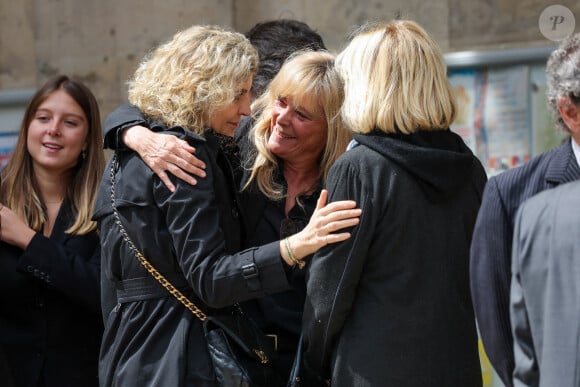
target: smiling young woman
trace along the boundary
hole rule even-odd
[[[105,162],[101,148],[102,138],[99,109],[95,97],[86,86],[65,76],[59,76],[48,81],[32,98],[25,112],[17,144],[10,160],[1,174],[0,195],[0,304],[0,347],[4,350],[11,375],[16,385],[52,387],[69,385],[98,386],[97,363],[103,327],[100,318],[100,246],[95,223],[91,218],[98,186]]]

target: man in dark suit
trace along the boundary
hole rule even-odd
[[[576,34],[563,42],[549,57],[546,70],[548,105],[557,127],[569,133],[572,137],[556,148],[534,158],[523,166],[505,172],[493,177],[488,180],[474,231],[471,249],[471,286],[473,301],[480,333],[488,358],[500,377],[507,387],[513,386],[512,375],[514,368],[513,339],[511,331],[509,313],[509,303],[511,272],[511,250],[515,215],[521,203],[537,193],[580,178],[580,125],[576,115],[580,113],[580,34]]]
[[[513,246],[510,311],[514,344],[515,366],[513,382],[516,387],[531,386],[547,387],[560,386],[580,386],[580,376],[576,370],[580,360],[580,347],[577,339],[580,335],[580,287],[577,283],[580,270],[580,180],[539,194],[523,203],[516,218]]]

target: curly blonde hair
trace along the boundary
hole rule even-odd
[[[261,113],[254,126],[251,133],[251,139],[256,149],[254,154],[249,156],[253,159],[252,171],[249,179],[243,188],[247,188],[254,180],[262,193],[272,200],[282,200],[285,196],[284,187],[275,181],[275,175],[279,165],[279,159],[268,149],[268,142],[271,132],[272,109],[277,99],[291,97],[297,101],[311,98],[319,103],[322,109],[327,129],[327,140],[319,164],[319,171],[318,182],[323,186],[331,166],[345,150],[352,136],[350,132],[343,123],[340,111],[344,96],[343,81],[334,64],[334,55],[324,51],[301,51],[290,57],[270,84],[266,92],[252,104],[252,111]]]
[[[437,44],[420,25],[410,20],[397,20],[386,23],[369,22],[361,27],[348,45],[337,57],[337,66],[344,78],[346,95],[343,110],[343,117],[353,132],[368,133],[377,128],[386,133],[401,133],[408,134],[421,130],[446,130],[455,118],[457,110],[456,103],[452,88],[448,80],[443,56]]]
[[[170,41],[160,46],[144,58],[129,83],[128,100],[140,109],[146,117],[160,121],[169,126],[182,126],[201,135],[209,124],[209,118],[215,111],[233,101],[241,84],[254,75],[258,65],[258,55],[256,50],[242,34],[226,30],[217,26],[194,26],[175,34]]]

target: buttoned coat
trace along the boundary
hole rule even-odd
[[[74,217],[69,203],[65,201],[58,214],[50,237],[37,233],[24,251],[0,241],[0,343],[4,350],[7,363],[11,371],[16,387],[36,387],[41,379],[44,387],[63,387],[98,386],[97,372],[98,356],[103,328],[100,312],[99,274],[100,270],[100,244],[96,230],[85,235],[73,235],[64,233],[73,223]]]
[[[543,387],[566,386],[580,386],[580,377],[578,370],[580,363],[580,304],[580,287],[578,283],[580,272],[580,182],[573,182],[536,195],[521,205],[516,218],[513,243],[510,311],[514,341],[515,370],[513,376],[514,387],[530,386]]]
[[[512,387],[512,373],[514,368],[513,345],[509,314],[509,298],[511,275],[511,252],[515,215],[521,203],[537,193],[580,178],[580,169],[572,151],[570,138],[559,147],[537,156],[522,166],[504,172],[490,178],[485,187],[483,199],[476,223],[471,251],[470,282],[475,311],[480,333],[486,353],[491,363],[506,386]]]
[[[237,197],[237,189],[228,160],[220,150],[217,139],[207,132],[205,139],[182,128],[172,128],[164,133],[177,135],[195,147],[197,157],[206,163],[207,176],[194,187],[174,177],[175,191],[171,193],[135,152],[118,152],[119,164],[115,171],[115,201],[122,222],[133,242],[155,268],[208,314],[219,313],[218,309],[246,300],[287,289],[288,283],[277,241],[264,246],[239,252],[241,244],[241,221]],[[150,386],[212,386],[216,384],[200,321],[154,280],[140,264],[123,239],[112,213],[110,163],[98,195],[95,218],[99,220],[103,250],[103,316],[106,322],[100,361],[101,386],[137,387]]]

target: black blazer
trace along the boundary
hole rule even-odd
[[[489,360],[506,386],[512,387],[512,374],[514,367],[513,342],[510,324],[509,309],[509,301],[511,274],[511,250],[515,215],[521,203],[537,193],[580,178],[580,169],[573,153],[570,139],[557,148],[537,156],[521,167],[510,170],[490,178],[486,186],[474,233],[471,249],[470,276],[473,301],[481,337]]]
[[[45,387],[59,387],[98,386],[97,372],[98,356],[103,327],[100,312],[99,276],[100,268],[100,244],[96,230],[84,236],[73,236],[64,232],[72,223],[73,218],[71,210],[65,202],[59,213],[51,236],[47,238],[38,232],[25,251],[0,241],[0,345],[4,350],[7,364],[17,386],[36,386],[42,380]]]

